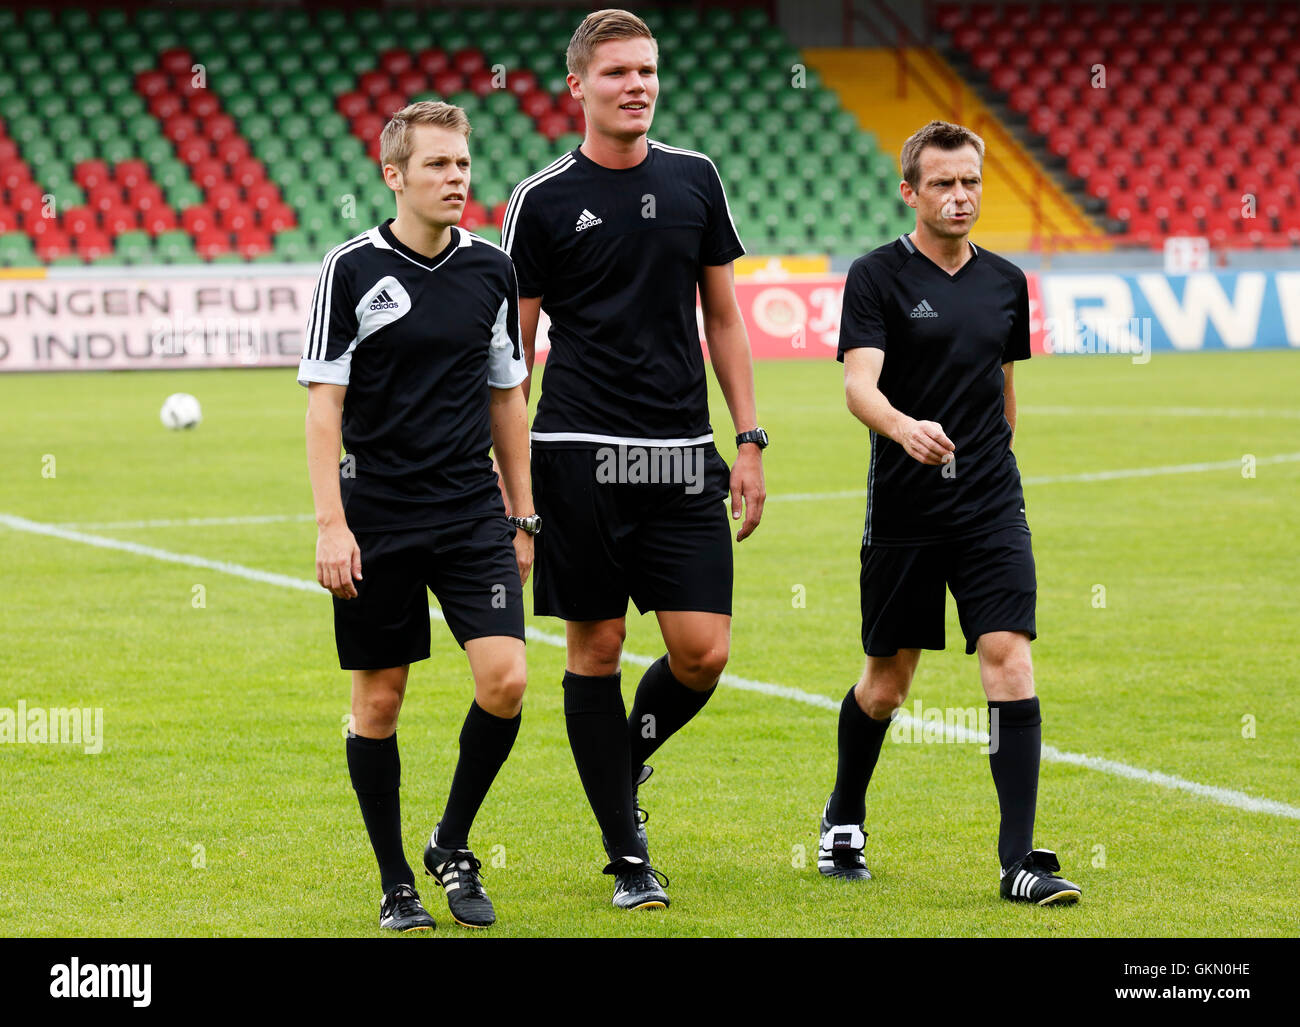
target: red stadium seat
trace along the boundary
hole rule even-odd
[[[177,113],[163,120],[163,134],[174,144],[180,144],[194,138],[199,135],[199,125],[197,119],[188,113]]]
[[[446,97],[463,90],[465,86],[465,78],[459,71],[449,67],[447,70],[437,73],[432,80],[433,91],[439,95]]]
[[[218,185],[228,181],[228,173],[226,165],[216,158],[207,158],[192,166],[191,171],[192,180],[206,191]]]
[[[296,218],[291,208],[286,204],[279,202],[263,210],[257,211],[259,225],[269,232],[275,233],[296,226]]]
[[[371,109],[371,98],[365,93],[358,91],[354,91],[341,94],[336,101],[336,110],[350,121],[363,114]]]
[[[170,207],[162,206],[143,213],[141,219],[141,227],[146,231],[155,236],[163,232],[176,229],[178,224],[177,218],[174,212]]]
[[[408,94],[391,91],[387,91],[376,96],[373,103],[373,111],[387,121],[392,115],[406,106],[409,100]]]
[[[165,122],[169,118],[184,111],[185,107],[182,97],[172,92],[164,92],[156,95],[149,99],[148,106],[150,113],[160,120]]]
[[[110,236],[115,237],[124,232],[134,230],[140,226],[141,219],[139,213],[133,208],[123,206],[102,213],[102,224],[105,230]]]
[[[197,118],[202,119],[210,118],[220,112],[220,102],[214,94],[204,89],[189,98],[186,107],[187,112]]]
[[[479,97],[486,97],[494,91],[496,78],[492,71],[486,68],[473,73],[469,77],[469,90]]]
[[[226,139],[217,144],[215,150],[215,156],[224,163],[233,166],[249,158],[250,154],[249,142],[241,136],[236,136]]]
[[[271,252],[272,244],[269,233],[259,228],[251,227],[238,232],[236,239],[236,248],[247,260],[264,253]]]
[[[441,49],[431,48],[421,51],[416,60],[416,66],[427,76],[431,79],[439,73],[447,70],[450,66],[450,59]]]
[[[88,260],[113,253],[113,245],[107,233],[100,230],[94,230],[85,232],[74,238],[75,249],[78,254]]]
[[[480,50],[471,47],[457,51],[452,57],[452,66],[463,75],[468,76],[489,66],[486,59]]]
[[[222,181],[207,190],[205,195],[207,208],[215,213],[230,209],[243,203],[241,192],[237,185],[229,181]]]
[[[203,135],[215,142],[220,143],[237,135],[238,131],[234,120],[230,115],[219,113],[204,118],[201,127]]]
[[[218,229],[214,228],[196,236],[195,249],[199,255],[209,259],[215,256],[229,252],[231,248],[231,241],[228,234]]]
[[[409,98],[415,95],[428,90],[430,85],[430,76],[418,68],[413,68],[395,76],[395,91]]]
[[[203,203],[186,208],[181,215],[181,226],[192,235],[197,236],[213,229],[217,223],[214,210]]]
[[[370,71],[361,75],[358,82],[359,91],[372,98],[392,91],[392,77],[387,73],[382,71]]]
[[[394,78],[412,70],[415,66],[415,61],[409,52],[404,49],[390,49],[381,54],[379,62],[379,68],[390,76]]]

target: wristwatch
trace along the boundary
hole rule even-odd
[[[519,517],[511,515],[507,515],[507,520],[518,529],[534,536],[540,532],[542,523],[540,516],[536,514],[525,517]]]
[[[738,447],[744,443],[753,443],[757,445],[760,450],[765,449],[769,444],[769,436],[763,428],[759,427],[752,430],[741,433],[736,436],[736,446]]]

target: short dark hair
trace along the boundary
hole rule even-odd
[[[913,189],[917,189],[920,173],[920,159],[922,151],[927,147],[935,147],[947,151],[957,150],[970,144],[976,151],[982,167],[985,151],[985,144],[981,137],[963,126],[939,120],[933,120],[908,138],[902,148],[900,161],[903,177]]]

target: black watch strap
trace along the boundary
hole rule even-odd
[[[745,443],[755,443],[761,450],[766,448],[769,444],[769,438],[766,432],[763,428],[760,427],[746,432],[741,433],[736,436],[736,443],[737,447]]]

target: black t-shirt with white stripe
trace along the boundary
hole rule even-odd
[[[979,534],[1026,520],[1019,469],[1010,447],[1012,432],[1005,415],[1003,363],[1030,358],[1028,293],[1025,273],[1007,260],[971,244],[971,258],[952,276],[921,254],[906,235],[855,260],[846,277],[838,352],[841,362],[849,349],[871,347],[885,351],[878,387],[894,408],[915,419],[937,421],[955,445],[955,462],[949,467],[921,464],[894,442],[872,431],[864,544],[886,546],[929,544]]]
[[[347,525],[354,531],[395,530],[473,519],[504,510],[490,458],[489,388],[512,388],[527,377],[519,334],[517,286],[512,262],[502,248],[455,226],[448,247],[432,258],[409,249],[392,234],[390,220],[333,249],[325,258],[315,291],[298,383],[322,382],[347,386],[342,418],[342,441],[347,453],[339,472]]]
[[[565,446],[638,441],[677,445],[711,440],[705,372],[696,315],[696,290],[702,267],[728,264],[745,252],[735,231],[718,171],[708,156],[650,141],[645,160],[628,169],[608,169],[574,150],[515,187],[503,226],[503,244],[516,264],[521,296],[539,297],[550,320],[550,349],[532,436],[535,444]]]

